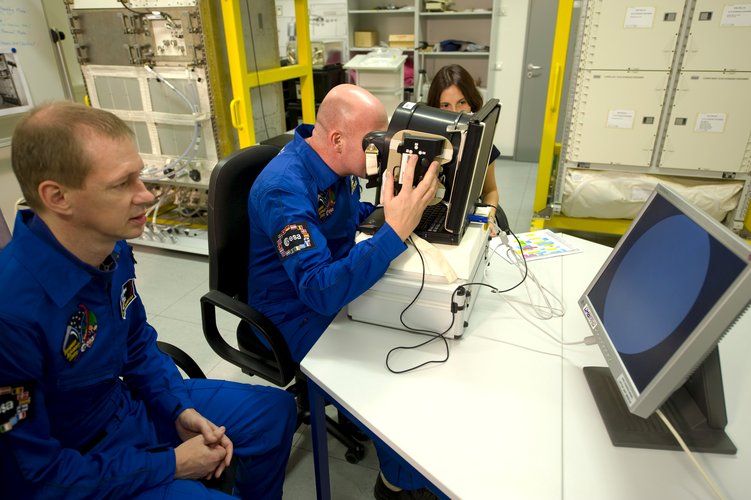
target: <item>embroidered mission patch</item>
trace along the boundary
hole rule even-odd
[[[275,237],[277,250],[281,258],[284,259],[297,252],[305,249],[315,247],[307,227],[304,223],[289,224]]]
[[[63,353],[67,361],[72,364],[75,363],[84,352],[92,347],[95,339],[98,326],[96,315],[83,304],[79,304],[77,311],[71,316],[66,326],[66,330],[62,348]]]
[[[4,433],[9,431],[21,421],[26,419],[30,410],[31,396],[31,392],[30,385],[25,385],[0,387],[0,433]]]
[[[329,217],[334,211],[336,200],[335,192],[331,187],[327,190],[318,193],[318,211],[319,219],[322,221]]]

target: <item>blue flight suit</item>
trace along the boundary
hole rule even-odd
[[[341,308],[370,288],[386,271],[391,261],[406,249],[406,245],[387,223],[371,238],[356,245],[354,241],[357,225],[374,210],[373,204],[360,202],[359,182],[355,176],[341,177],[331,170],[304,140],[312,133],[312,125],[299,125],[296,130],[293,140],[267,165],[253,184],[248,201],[250,232],[248,297],[250,304],[269,318],[287,339],[293,359],[299,362],[322,334]]]
[[[299,362],[323,333],[340,309],[366,291],[384,274],[393,259],[406,249],[406,245],[388,224],[384,224],[374,236],[355,245],[354,239],[357,225],[375,210],[373,204],[360,202],[359,182],[356,177],[339,177],[304,140],[311,135],[313,126],[304,124],[297,127],[293,139],[264,169],[253,184],[248,201],[250,233],[248,297],[250,304],[269,318],[287,339],[293,359]],[[405,489],[416,489],[426,486],[422,477],[400,457],[391,451],[373,434],[366,430],[376,445],[382,472],[391,483]]]
[[[176,466],[174,448],[181,443],[173,423],[181,411],[191,407],[216,424],[226,426],[238,460],[236,490],[242,497],[281,498],[284,475],[296,421],[294,397],[280,389],[213,380],[183,380],[171,359],[156,348],[156,332],[147,322],[144,308],[135,288],[134,258],[128,244],[119,241],[107,261],[98,269],[80,261],[60,245],[41,219],[28,210],[18,213],[12,241],[0,254],[0,488],[21,498],[86,498],[97,497],[144,498],[173,498],[225,496],[220,492],[206,489],[199,481],[174,480]]]

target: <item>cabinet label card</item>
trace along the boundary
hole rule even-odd
[[[727,26],[746,27],[751,26],[751,4],[739,4],[737,5],[728,5],[724,7],[721,23],[721,26]]]
[[[632,110],[611,110],[608,112],[607,127],[610,128],[629,129],[633,128],[635,112]]]
[[[700,113],[697,118],[695,129],[696,132],[705,132],[720,133],[724,132],[724,128],[726,120],[726,113]]]
[[[654,19],[655,9],[654,7],[631,7],[626,10],[626,14],[624,22],[624,28],[652,28]]]

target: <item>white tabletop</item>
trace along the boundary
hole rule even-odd
[[[562,289],[568,313],[562,318],[546,320],[533,319],[528,306],[515,305],[528,321],[499,296],[483,289],[463,338],[449,341],[450,359],[446,363],[424,367],[406,374],[392,374],[385,367],[385,356],[392,347],[417,344],[425,338],[397,330],[354,322],[341,313],[300,365],[309,378],[392,447],[451,498],[707,498],[712,496],[683,453],[615,448],[610,442],[580,368],[585,365],[605,365],[597,346],[563,347],[537,329],[542,328],[555,337],[578,341],[590,333],[575,303],[611,249],[578,239],[569,239],[585,252],[537,261],[529,265],[539,280],[560,298]],[[699,456],[733,499],[742,497],[740,492],[749,491],[751,433],[745,429],[751,407],[740,395],[751,393],[751,372],[721,350],[730,422],[728,432],[740,450],[736,457]],[[443,342],[437,341],[417,351],[403,351],[391,358],[391,367],[399,369],[444,356]],[[498,257],[493,257],[485,282],[504,289],[518,281],[518,272]],[[749,339],[731,332],[724,344],[738,337],[748,353]],[[527,301],[522,286],[507,295]],[[729,382],[728,373],[739,379]],[[742,463],[747,471],[740,473]]]

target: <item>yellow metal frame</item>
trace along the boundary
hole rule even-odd
[[[535,213],[539,213],[546,208],[554,156],[555,142],[565,67],[574,0],[559,0],[558,9],[551,61],[551,68],[549,80],[538,169],[538,174],[533,209]]]
[[[543,229],[546,227],[551,227],[562,230],[569,230],[613,234],[623,234],[632,222],[630,219],[610,219],[578,218],[554,215],[548,219],[536,218],[532,219],[532,230]]]
[[[300,87],[303,119],[304,123],[313,123],[315,119],[315,99],[312,72],[312,55],[309,32],[309,20],[307,0],[295,0],[295,8],[298,64],[254,72],[247,71],[247,58],[243,36],[243,28],[239,3],[235,0],[222,0],[222,10],[233,97],[229,105],[229,109],[232,125],[237,131],[240,148],[256,144],[250,96],[250,89],[295,78],[300,78]]]
[[[551,180],[555,158],[556,145],[555,141],[560,110],[560,105],[573,9],[574,0],[559,0],[551,62],[551,70],[549,80],[543,129],[533,210],[532,229],[552,228],[615,234],[623,234],[632,221],[625,219],[612,219],[578,218],[556,215],[546,217],[543,213],[547,206],[549,193],[551,189]]]
[[[221,30],[220,5],[215,3],[211,0],[204,0],[199,2],[206,55],[207,75],[211,89],[214,111],[214,120],[216,124],[216,134],[217,148],[220,158],[229,155],[235,148],[234,132],[229,112],[229,104],[231,97],[221,66],[224,56],[219,43]]]

